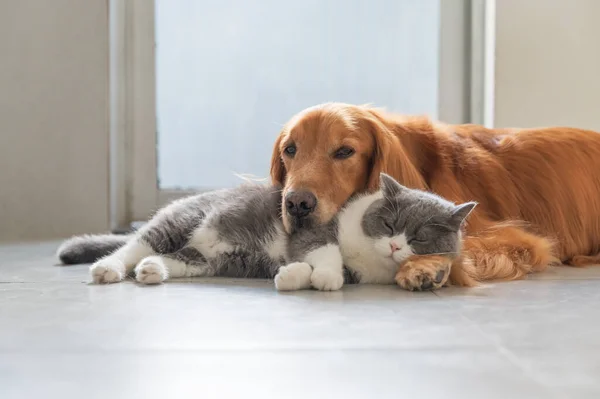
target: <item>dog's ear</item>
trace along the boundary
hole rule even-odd
[[[271,159],[270,170],[270,175],[272,184],[276,186],[283,186],[285,181],[286,173],[285,167],[281,155],[281,150],[280,148],[282,137],[281,133],[276,140],[274,145]]]
[[[400,141],[385,124],[381,115],[376,110],[370,109],[365,109],[367,116],[363,119],[374,140],[375,147],[371,160],[371,168],[367,183],[367,190],[373,191],[379,188],[381,173],[385,173],[397,180],[400,184],[410,188],[421,189],[425,189],[426,185],[423,178],[416,168],[412,163],[406,153]]]

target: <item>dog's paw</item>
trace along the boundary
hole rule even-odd
[[[101,284],[116,283],[122,281],[124,277],[125,266],[119,259],[113,259],[109,258],[100,259],[90,267],[90,272],[92,280],[95,284]]]
[[[337,271],[325,268],[317,268],[313,270],[311,277],[311,284],[315,289],[323,291],[333,291],[338,290],[343,287],[344,279],[342,271]]]
[[[422,291],[439,289],[447,283],[451,268],[452,262],[451,258],[439,256],[419,256],[407,261],[402,265],[396,275],[395,279],[398,285],[403,288],[410,291]]]
[[[280,268],[274,279],[275,286],[278,291],[292,291],[310,288],[311,282],[312,267],[308,263],[300,262],[296,262]]]
[[[149,256],[140,261],[135,268],[135,274],[136,280],[140,283],[149,285],[152,284],[159,284],[168,279],[168,271],[161,256]]]

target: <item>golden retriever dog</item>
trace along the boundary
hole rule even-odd
[[[306,109],[295,116],[285,125],[275,143],[271,164],[271,181],[283,186],[282,215],[287,231],[329,221],[352,194],[377,189],[380,171],[389,174],[406,186],[431,191],[455,202],[475,201],[479,203],[466,225],[462,255],[457,258],[438,256],[424,256],[411,259],[400,267],[396,279],[402,288],[417,289],[423,276],[435,276],[439,270],[449,271],[449,283],[470,287],[480,281],[500,279],[513,280],[532,272],[543,271],[549,264],[562,263],[578,266],[600,262],[600,134],[593,131],[563,127],[530,129],[489,129],[476,125],[449,125],[421,117],[396,115],[368,107],[336,103],[328,103]]]

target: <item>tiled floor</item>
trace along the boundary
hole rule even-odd
[[[107,286],[88,285],[87,266],[57,266],[52,255],[57,243],[33,245],[0,246],[0,395],[1,399],[26,398],[302,398],[513,398],[600,398],[600,268],[578,269],[556,268],[525,281],[489,285],[472,290],[451,288],[432,293],[409,293],[392,286],[352,286],[335,293],[310,292],[278,294],[270,282],[243,280],[187,280],[146,288],[130,282]]]

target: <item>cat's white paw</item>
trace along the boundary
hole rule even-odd
[[[139,262],[135,269],[135,277],[138,282],[144,284],[159,284],[168,279],[168,271],[161,256],[149,256]]]
[[[100,259],[90,267],[90,272],[93,282],[97,284],[106,284],[119,282],[123,280],[125,267],[122,261],[117,259],[113,259],[109,258]]]
[[[318,290],[325,291],[332,291],[339,290],[343,286],[344,280],[342,271],[337,271],[325,268],[317,268],[313,270],[311,277],[311,283],[314,288]]]
[[[290,291],[310,288],[311,282],[312,267],[308,263],[302,262],[296,262],[280,268],[274,280],[277,291]]]

